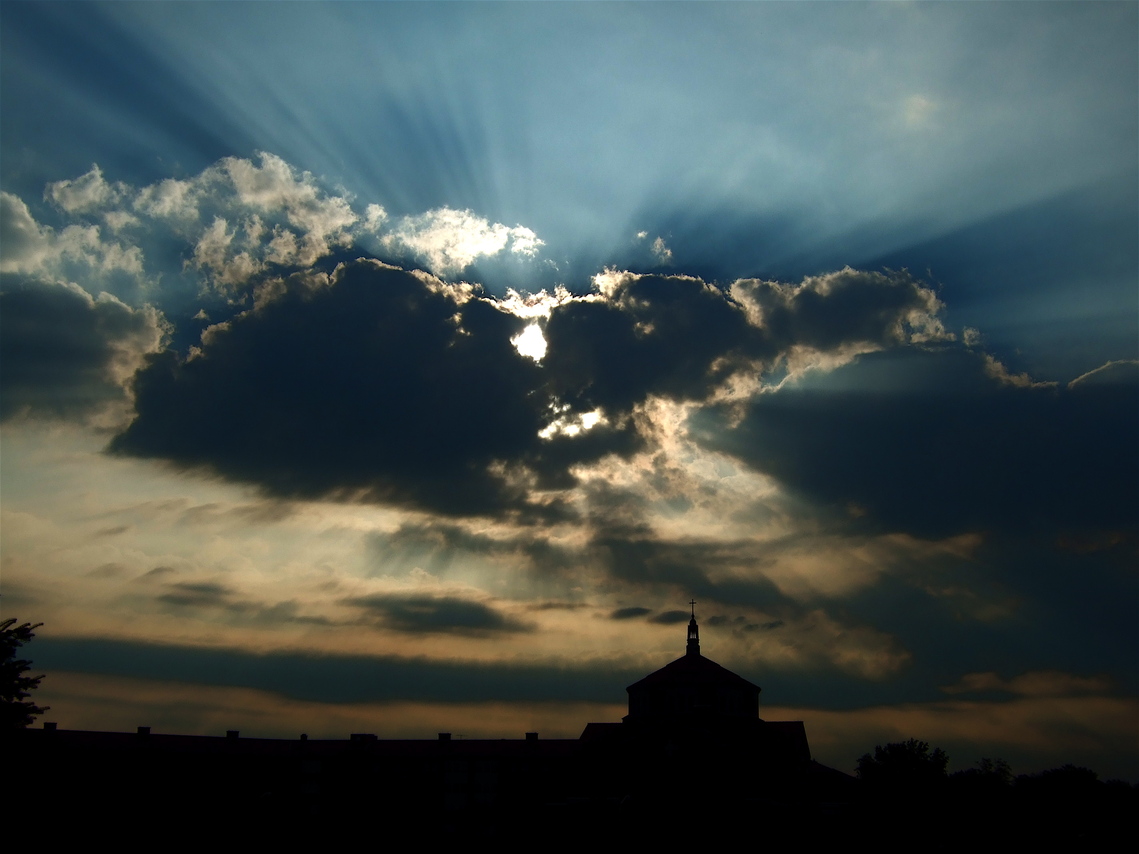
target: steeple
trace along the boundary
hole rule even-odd
[[[690,605],[692,609],[692,616],[688,626],[686,655],[693,656],[700,656],[699,636],[698,625],[695,616],[694,610],[695,600],[691,600]]]
[[[629,713],[623,720],[636,726],[661,727],[695,725],[698,729],[711,721],[758,721],[760,687],[733,673],[700,653],[699,632],[693,599],[685,654],[627,688],[629,699]]]

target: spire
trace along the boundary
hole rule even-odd
[[[692,609],[692,616],[688,626],[686,655],[700,655],[698,625],[696,619],[694,610],[695,600],[691,600],[690,605]]]

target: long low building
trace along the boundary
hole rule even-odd
[[[61,810],[95,824],[128,811],[134,828],[160,830],[193,815],[196,829],[223,829],[233,824],[266,828],[347,826],[380,820],[420,822],[428,835],[475,833],[509,837],[564,822],[568,835],[587,835],[635,824],[643,834],[648,815],[665,821],[678,807],[715,807],[741,819],[758,811],[816,811],[847,799],[854,778],[812,762],[803,722],[765,722],[759,716],[759,687],[700,655],[698,626],[693,610],[685,655],[628,687],[629,713],[621,722],[587,724],[579,739],[542,739],[535,732],[518,739],[454,739],[447,733],[423,740],[381,739],[371,734],[355,734],[346,739],[249,739],[232,730],[223,737],[157,734],[142,726],[134,733],[73,731],[49,725],[17,732],[5,757],[26,775],[17,796],[19,811],[31,820],[48,821]]]

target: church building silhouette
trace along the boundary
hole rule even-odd
[[[760,687],[702,655],[694,601],[684,655],[628,687],[628,714],[618,723],[588,723],[581,737],[583,761],[591,763],[598,778],[610,780],[609,789],[663,810],[700,800],[717,804],[747,800],[809,796],[821,786],[842,785],[849,777],[812,761],[803,721],[763,721],[759,715]],[[675,784],[678,777],[700,779],[700,787],[677,793]]]
[[[629,711],[625,722],[638,722],[652,718],[708,715],[723,719],[757,719],[759,715],[759,687],[706,658],[700,653],[699,632],[693,600],[685,655],[627,688],[629,696]]]
[[[758,752],[765,764],[781,764],[810,761],[810,751],[802,722],[765,722],[759,716],[759,697],[761,688],[702,655],[700,651],[699,629],[692,601],[692,615],[688,624],[686,649],[684,655],[628,687],[628,713],[620,723],[608,724],[589,723],[582,735],[584,741],[625,742],[637,743],[649,749],[654,746],[675,752],[682,747],[704,752],[720,747],[736,750],[744,748]]]
[[[520,739],[454,739],[446,732],[433,739],[383,739],[360,733],[345,739],[245,739],[235,730],[223,737],[163,735],[141,726],[135,734],[65,730],[50,724],[15,732],[6,754],[13,766],[27,769],[26,780],[14,800],[23,814],[49,822],[64,804],[71,816],[95,821],[129,802],[134,829],[159,828],[193,813],[200,829],[236,820],[218,804],[239,805],[246,818],[270,826],[334,820],[346,825],[383,815],[421,822],[435,833],[519,834],[571,815],[577,831],[604,830],[649,814],[662,816],[679,807],[697,804],[752,810],[759,804],[806,804],[842,800],[850,791],[851,777],[812,761],[802,721],[768,722],[759,717],[760,687],[701,655],[694,601],[684,655],[628,687],[628,712],[620,722],[587,724],[579,739],[541,739],[533,732]],[[697,780],[700,786],[677,786],[677,780]]]

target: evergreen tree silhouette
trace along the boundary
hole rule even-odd
[[[16,617],[0,621],[0,731],[9,731],[29,726],[35,717],[41,714],[49,708],[36,705],[28,698],[44,677],[26,675],[31,667],[31,661],[17,657],[18,650],[34,637],[34,630],[43,624],[25,623],[17,625]]]

